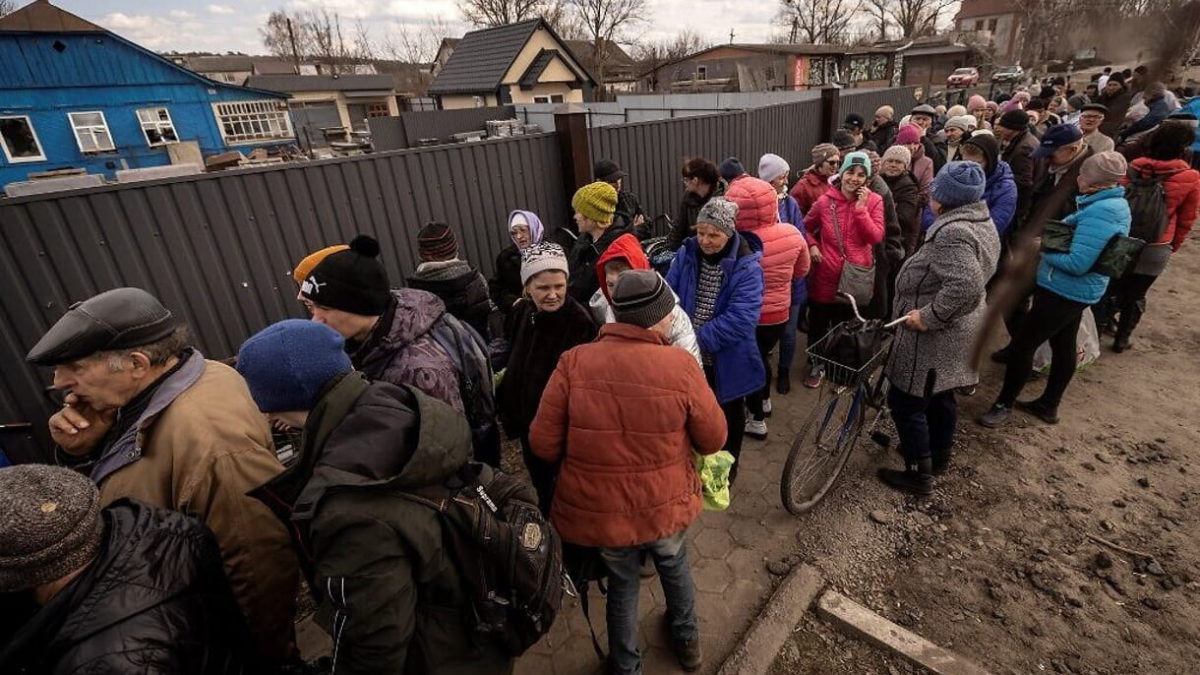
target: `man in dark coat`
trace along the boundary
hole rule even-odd
[[[921,140],[925,155],[933,161],[935,175],[946,164],[946,142],[944,136],[939,139],[935,137],[936,132],[933,127],[938,114],[934,108],[926,103],[913,108],[910,114],[910,122],[924,130]]]
[[[894,119],[895,112],[892,106],[884,105],[877,109],[875,113],[873,123],[869,132],[869,137],[875,144],[879,152],[883,152],[893,145],[899,126]]]
[[[443,521],[436,509],[398,495],[445,484],[471,457],[471,432],[465,421],[445,404],[409,387],[369,381],[353,369],[337,332],[309,321],[287,320],[265,328],[242,345],[236,363],[261,411],[274,420],[305,430],[298,460],[288,470],[255,492],[289,526],[295,546],[303,553],[302,567],[318,604],[318,622],[331,634],[336,673],[350,675],[389,673],[408,675],[497,674],[510,672],[513,662],[496,645],[475,639],[476,620],[464,577],[447,549]]]
[[[625,189],[624,181],[628,174],[620,168],[616,162],[607,159],[603,159],[595,163],[593,170],[594,180],[610,184],[618,192],[617,204],[614,217],[618,224],[635,234],[639,240],[645,240],[651,236],[650,226],[647,222],[646,215],[637,195]]]
[[[409,287],[430,292],[439,297],[445,305],[448,312],[477,331],[484,340],[489,340],[488,317],[495,308],[491,301],[487,281],[477,269],[468,262],[460,258],[458,242],[453,230],[447,224],[434,222],[423,227],[418,233],[418,255],[421,262],[408,280]]]
[[[1005,113],[995,126],[995,133],[1002,144],[1002,152],[1001,159],[1009,164],[1018,190],[1017,212],[1010,231],[1016,231],[1025,220],[1030,210],[1036,161],[1030,156],[1039,147],[1039,140],[1029,131],[1029,116],[1023,111],[1018,109]]]
[[[1105,86],[1101,91],[1097,102],[1107,107],[1107,113],[1104,121],[1100,127],[1100,132],[1109,137],[1115,139],[1131,103],[1133,92],[1126,86],[1125,77],[1121,72],[1111,75]]]
[[[81,675],[85,673],[169,673],[183,675],[238,675],[264,671],[252,667],[247,630],[223,570],[219,548],[212,534],[187,515],[122,499],[101,510],[98,488],[84,475],[63,467],[31,464],[0,469],[0,637],[0,672],[57,675]]]

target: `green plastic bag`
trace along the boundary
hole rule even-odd
[[[722,511],[730,506],[730,487],[729,478],[731,469],[736,461],[732,454],[723,450],[714,454],[708,455],[695,454],[696,469],[702,483],[704,503],[702,507],[706,510]]]

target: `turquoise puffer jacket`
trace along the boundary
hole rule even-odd
[[[1128,235],[1131,223],[1130,209],[1124,197],[1124,188],[1117,186],[1077,197],[1078,210],[1065,218],[1064,222],[1076,226],[1069,252],[1045,252],[1038,269],[1038,285],[1065,298],[1090,305],[1099,301],[1106,291],[1109,281],[1107,276],[1090,271],[1109,241],[1116,235]]]

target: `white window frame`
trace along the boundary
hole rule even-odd
[[[73,131],[80,152],[86,155],[97,154],[116,151],[115,142],[103,111],[96,110],[94,111],[75,111],[67,113],[70,125]],[[101,124],[97,125],[76,125],[75,115],[99,115]],[[81,132],[91,133],[93,142],[97,147],[91,150],[85,149],[82,141]],[[101,147],[96,141],[96,134],[97,130],[103,130],[104,135],[107,136],[109,147]]]
[[[41,143],[31,119],[28,115],[0,115],[0,120],[9,119],[23,119],[28,127],[36,145],[39,155],[34,157],[13,157],[10,153],[7,143],[0,136],[0,146],[7,161],[13,164],[44,161],[47,159],[44,147]]]
[[[295,140],[295,135],[289,111],[285,105],[281,107],[281,101],[274,99],[258,99],[252,100],[213,102],[212,109],[217,125],[224,143],[231,146],[254,144],[266,141],[287,140]],[[226,126],[226,117],[229,117],[230,130]]]
[[[546,95],[542,95],[534,96],[534,103],[554,104],[566,102],[563,94],[548,94]],[[559,100],[554,100],[556,98]]]
[[[179,142],[178,132],[175,127],[169,111],[165,106],[135,109],[135,115],[148,146],[153,147],[161,147]],[[161,138],[164,129],[170,129],[171,133],[175,136],[175,140],[165,140],[157,142],[151,142],[148,132],[150,130],[157,130]],[[142,112],[152,113],[154,118],[148,121],[142,118]],[[158,118],[158,111],[165,113],[167,117],[165,121]]]

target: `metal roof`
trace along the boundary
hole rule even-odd
[[[499,87],[503,78],[531,36],[543,22],[538,18],[518,23],[470,32],[463,37],[428,90],[429,94],[451,94],[492,93]]]
[[[355,90],[384,90],[389,93],[393,88],[391,75],[348,75],[252,75],[247,79],[246,86],[280,92],[348,91]]]
[[[905,58],[917,56],[928,56],[950,54],[955,54],[972,51],[972,48],[967,46],[954,44],[955,45],[945,45],[913,48],[903,51]]]
[[[53,5],[46,0],[37,0],[1,18],[0,19],[0,31],[29,32],[108,32],[103,28]]]
[[[954,17],[954,21],[987,16],[995,16],[1016,13],[1020,10],[1012,0],[963,0],[959,11]]]

